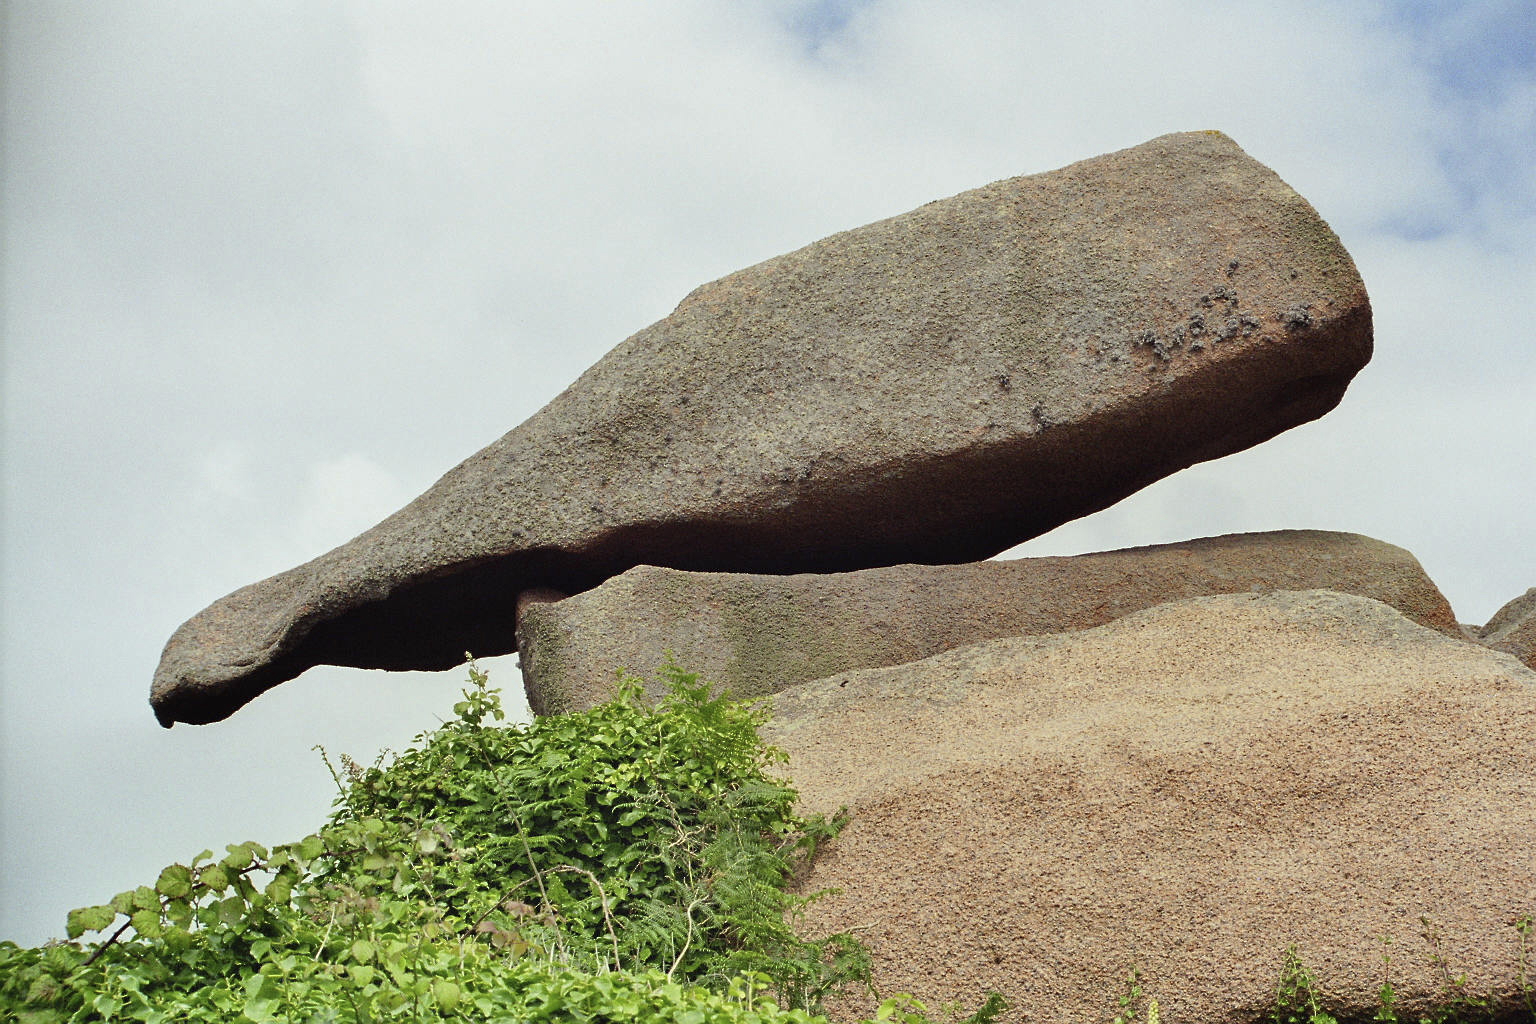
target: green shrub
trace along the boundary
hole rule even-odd
[[[721,697],[673,665],[663,669],[670,694],[652,709],[637,679],[622,679],[618,700],[590,711],[504,728],[498,695],[471,661],[469,685],[454,718],[392,762],[365,769],[342,757],[336,810],[320,832],[275,848],[244,842],[166,868],[155,882],[68,915],[68,941],[30,950],[0,942],[0,1009],[29,1024],[99,1021],[249,1021],[362,1022],[404,1020],[664,1020],[678,1024],[804,1020],[840,985],[868,981],[868,954],[846,934],[807,943],[789,926],[804,899],[783,892],[789,874],[836,826],[794,814],[795,792],[768,773],[783,758],[757,738],[764,713]]]

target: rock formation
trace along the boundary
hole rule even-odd
[[[1383,973],[1381,936],[1389,936],[1399,1019],[1414,1020],[1445,985],[1421,936],[1420,914],[1431,917],[1451,974],[1467,973],[1467,995],[1496,995],[1519,1006],[1518,917],[1536,911],[1536,847],[1532,843],[1536,674],[1486,649],[1425,629],[1379,602],[1322,591],[1201,598],[1159,606],[1082,633],[989,641],[902,666],[846,673],[778,693],[768,735],[790,755],[787,769],[810,810],[851,809],[852,821],[813,865],[801,888],[840,890],[809,906],[803,931],[814,936],[855,926],[874,954],[875,980],[884,991],[909,991],[933,1007],[998,989],[1037,1024],[1108,1020],[1133,964],[1167,1020],[1227,1024],[1267,1019],[1283,950],[1294,943],[1338,1009],[1370,1020]],[[854,1001],[834,1009],[839,1020],[872,1008]]]
[[[1228,536],[1096,554],[940,566],[906,565],[846,573],[779,576],[691,572],[638,566],[585,593],[556,603],[530,604],[519,621],[519,651],[530,706],[538,714],[578,710],[611,698],[618,668],[646,676],[672,654],[680,665],[743,696],[756,696],[836,673],[915,661],[948,649],[994,638],[1087,629],[1165,601],[1222,593],[1326,588],[1373,598],[1396,607],[1412,620],[1453,636],[1463,636],[1448,603],[1409,551],[1359,535],[1316,531],[1281,531]]]
[[[696,289],[665,319],[628,338],[534,416],[445,475],[421,497],[345,546],[219,600],[172,635],[155,676],[150,700],[161,723],[213,721],[317,663],[400,669],[447,669],[470,651],[488,656],[512,651],[517,595],[537,587],[577,594],[636,564],[761,573],[832,572],[911,562],[950,563],[983,559],[1192,464],[1239,451],[1331,410],[1372,351],[1371,315],[1364,287],[1347,252],[1306,201],[1219,132],[1176,134],[1049,173],[1006,180],[820,241]]]
[[[1503,606],[1478,633],[1481,642],[1491,647],[1511,654],[1528,666],[1536,670],[1536,588],[1532,588]]]

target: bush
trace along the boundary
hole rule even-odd
[[[451,720],[390,763],[364,769],[344,756],[336,775],[341,796],[321,831],[280,847],[241,842],[165,868],[155,882],[68,915],[68,941],[30,950],[0,942],[0,1007],[25,1022],[147,1021],[360,1022],[399,1020],[663,1020],[680,1024],[804,1020],[840,985],[868,982],[868,956],[850,935],[807,943],[788,924],[806,900],[783,892],[789,874],[836,825],[794,814],[795,792],[768,772],[784,757],[759,741],[763,713],[720,696],[673,665],[663,669],[670,694],[652,709],[638,680],[622,679],[618,700],[593,710],[505,728],[498,695],[471,661],[470,683]]]

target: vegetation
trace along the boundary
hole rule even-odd
[[[1428,1014],[1409,1019],[1400,1015],[1397,992],[1391,981],[1392,956],[1384,951],[1382,958],[1383,971],[1374,1010],[1362,1015],[1340,1016],[1337,1006],[1330,1008],[1329,995],[1293,945],[1283,952],[1268,1024],[1435,1024],[1536,1023],[1536,985],[1531,976],[1531,936],[1536,930],[1536,920],[1524,916],[1511,923],[1518,936],[1517,969],[1518,1000],[1512,1004],[1501,1004],[1492,998],[1470,994],[1466,974],[1454,975],[1443,953],[1439,929],[1429,917],[1423,916],[1421,934],[1430,951],[1430,960],[1441,977],[1440,989]],[[1141,971],[1134,965],[1125,977],[1112,1024],[1133,1024],[1144,1017],[1146,1024],[1160,1024],[1158,1000],[1145,997]],[[1383,946],[1390,946],[1392,940],[1382,936]]]
[[[341,792],[328,824],[314,835],[274,848],[247,841],[164,868],[155,882],[68,915],[68,941],[28,950],[0,942],[0,1013],[30,1024],[97,1021],[282,1022],[651,1020],[686,1023],[807,1021],[829,992],[868,980],[868,956],[851,936],[804,941],[789,926],[806,900],[783,891],[790,873],[837,825],[794,814],[795,792],[767,773],[782,757],[757,739],[762,713],[710,693],[695,677],[668,667],[669,697],[649,708],[638,680],[624,680],[618,700],[589,712],[540,719],[526,727],[493,727],[504,716],[497,694],[471,661],[470,684],[450,721],[386,766],[363,768],[344,756],[334,772]]]

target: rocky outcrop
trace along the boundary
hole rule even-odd
[[[1243,449],[1331,410],[1371,352],[1371,315],[1363,284],[1336,236],[1301,197],[1219,132],[1176,134],[1045,174],[1006,180],[835,236],[697,288],[670,316],[623,342],[536,415],[457,467],[411,504],[339,549],[223,598],[176,630],[157,669],[150,699],[162,724],[219,720],[267,689],[319,663],[398,669],[442,669],[475,654],[511,652],[518,594],[537,587],[577,594],[637,564],[759,573],[834,572],[911,562],[950,563],[979,559],[1113,502],[1177,469]]]
[[[834,889],[807,909],[807,935],[856,927],[873,952],[875,980],[884,991],[910,991],[933,1007],[954,999],[973,1007],[992,988],[1038,1024],[1109,1019],[1133,964],[1167,1020],[1228,1024],[1267,1019],[1283,951],[1293,943],[1323,987],[1324,1004],[1337,1015],[1370,1020],[1388,952],[1400,1019],[1414,1020],[1446,984],[1430,957],[1438,951],[1471,996],[1498,995],[1513,1010],[1521,981],[1515,920],[1536,914],[1536,760],[1536,674],[1484,648],[1423,628],[1379,602],[1322,591],[1208,597],[1159,606],[1080,633],[989,641],[906,665],[836,675],[778,693],[768,736],[790,754],[787,768],[808,810],[851,809],[852,819],[800,883],[804,890]],[[1420,938],[1422,914],[1439,934],[1437,950]],[[834,1008],[837,1020],[871,1009],[854,1001]]]
[[[1000,637],[1087,629],[1166,601],[1223,593],[1322,588],[1383,600],[1418,623],[1457,637],[1463,636],[1448,603],[1410,552],[1360,535],[1317,531],[1279,531],[1228,536],[1070,557],[1048,557],[939,566],[905,565],[842,574],[775,576],[692,572],[638,566],[583,594],[526,608],[519,625],[520,658],[530,706],[538,714],[582,709],[610,699],[619,668],[646,676],[672,654],[680,665],[743,696],[755,696],[835,673],[911,662],[956,647]]]
[[[1513,655],[1529,667],[1536,668],[1536,588],[1532,588],[1502,607],[1479,632],[1478,636],[1481,642],[1493,648]]]

